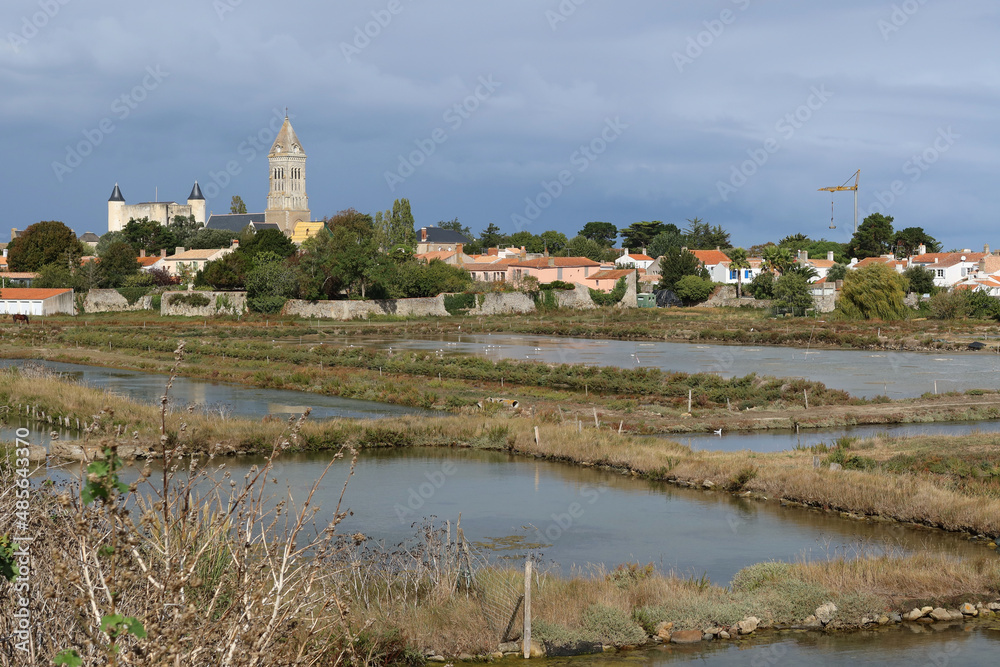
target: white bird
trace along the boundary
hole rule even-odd
[[[714,432],[716,435],[721,436],[722,434],[723,429],[721,428],[714,431]]]

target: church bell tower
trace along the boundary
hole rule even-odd
[[[305,184],[305,171],[306,155],[286,114],[284,122],[272,146],[268,156],[270,172],[265,222],[277,224],[280,230],[287,236],[291,236],[297,222],[311,220]]]

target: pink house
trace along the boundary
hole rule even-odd
[[[570,283],[583,283],[587,277],[601,270],[601,264],[588,258],[576,257],[553,257],[549,256],[530,260],[522,260],[510,265],[509,274],[512,280],[517,281],[529,276],[536,278],[541,283],[549,283],[557,280]]]

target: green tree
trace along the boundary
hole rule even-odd
[[[765,247],[762,253],[762,268],[767,272],[783,274],[786,273],[793,267],[795,260],[792,254],[788,249],[773,245],[770,245]]]
[[[239,195],[234,195],[231,200],[231,204],[230,211],[231,214],[247,214],[247,208],[245,203]]]
[[[692,249],[725,249],[731,247],[730,234],[719,225],[713,227],[696,217],[688,220],[689,226],[683,231],[687,246]]]
[[[793,314],[803,314],[814,305],[807,278],[799,272],[790,272],[778,278],[774,285],[774,298],[777,307],[789,309]]]
[[[519,231],[510,236],[508,240],[509,245],[516,247],[524,247],[528,253],[541,253],[545,249],[543,240],[538,236],[526,231]]]
[[[111,288],[121,287],[127,278],[138,273],[141,268],[132,246],[126,242],[120,241],[110,245],[100,259],[99,267],[102,278],[102,285]]]
[[[619,233],[622,237],[623,241],[623,247],[638,252],[643,248],[647,248],[653,239],[660,233],[667,230],[667,225],[660,221],[640,221],[620,230]]]
[[[871,257],[877,257],[890,252],[895,236],[892,224],[894,218],[878,213],[873,213],[864,219],[848,246],[848,254],[852,257],[860,259]]]
[[[32,282],[32,286],[39,288],[75,288],[73,272],[65,262],[57,261],[45,265],[39,268],[37,277]]]
[[[774,288],[775,282],[774,273],[765,271],[758,274],[747,287],[747,291],[756,299],[769,300],[774,298]]]
[[[654,237],[647,247],[647,254],[654,258],[662,256],[671,248],[682,248],[686,243],[686,239],[679,229],[674,225],[668,223],[663,230]]]
[[[892,268],[884,264],[878,263],[848,272],[845,278],[839,306],[841,313],[850,319],[870,319],[893,320],[906,318],[908,311],[904,303],[905,291],[905,279]]]
[[[908,292],[919,294],[931,294],[935,292],[934,280],[935,276],[934,271],[915,265],[906,269],[902,274],[908,285]]]
[[[499,227],[493,223],[490,223],[480,236],[480,240],[484,248],[499,247],[508,243],[508,237],[502,233]]]
[[[8,264],[11,271],[36,271],[42,266],[58,261],[65,261],[68,266],[85,254],[85,249],[71,229],[60,221],[41,221],[30,226],[8,245]]]
[[[175,248],[179,245],[175,234],[167,227],[161,226],[158,222],[150,220],[146,217],[138,219],[130,219],[123,229],[125,239],[133,248],[136,254],[143,250],[149,255],[157,255],[161,249],[165,249],[172,254]]]
[[[168,231],[173,234],[175,247],[179,246],[188,248],[192,247],[189,240],[205,228],[201,223],[197,222],[194,216],[175,216],[171,222],[167,227]]]
[[[829,282],[843,281],[848,270],[846,266],[836,262],[827,272],[826,280]]]
[[[334,254],[334,242],[332,234],[318,234],[306,240],[301,247],[302,252],[295,264],[299,298],[310,300],[331,299],[336,298],[343,286],[338,279],[334,278],[335,259]]]
[[[618,235],[618,229],[614,224],[607,222],[588,222],[578,234],[585,238],[596,242],[605,247],[612,247]]]
[[[737,298],[742,297],[742,279],[744,271],[750,268],[750,262],[746,250],[742,248],[733,248],[727,251],[727,255],[730,260],[729,269],[736,271],[737,279]]]
[[[550,230],[542,233],[540,237],[543,243],[543,248],[548,250],[550,254],[558,253],[568,245],[568,240],[564,233]]]
[[[595,240],[579,235],[569,240],[562,253],[565,257],[584,257],[598,262],[603,261],[607,248]]]
[[[333,264],[332,277],[349,295],[359,293],[362,299],[366,297],[366,291],[377,265],[378,243],[372,217],[352,209],[348,209],[337,214],[329,223],[331,238],[330,251]]]
[[[936,319],[958,319],[966,317],[968,313],[966,294],[962,291],[950,290],[941,290],[932,296],[928,303],[928,306],[932,317]]]
[[[993,320],[1000,319],[1000,300],[991,296],[986,292],[978,289],[969,291],[965,290],[962,291],[965,297],[966,309],[969,317],[976,319],[988,319]]]
[[[822,239],[809,245],[806,249],[810,259],[826,259],[830,251],[834,252],[834,261],[843,264],[848,263],[850,258],[846,256],[844,244]]]
[[[917,254],[919,250],[919,245],[924,245],[927,252],[940,252],[941,248],[941,244],[935,239],[925,232],[922,227],[910,227],[897,231],[892,242],[897,257],[909,257]]]
[[[111,231],[113,232],[108,232],[101,236],[94,250],[94,255],[101,256],[111,244],[122,241],[129,242],[123,231]]]
[[[662,257],[660,261],[661,278],[659,284],[659,289],[674,291],[676,286],[680,279],[686,276],[696,276],[704,279],[708,279],[708,273],[694,254],[680,248],[671,248]]]
[[[715,287],[712,282],[696,275],[685,275],[678,280],[673,289],[674,294],[687,305],[692,305],[706,300],[711,294]]]
[[[395,199],[392,209],[384,212],[377,212],[373,222],[379,246],[384,252],[388,252],[397,247],[408,248],[412,250],[416,248],[416,235],[414,229],[414,222],[409,199]]]
[[[280,231],[273,229],[265,229],[254,234],[245,242],[241,242],[239,246],[239,252],[243,252],[252,258],[259,253],[270,252],[275,254],[282,258],[288,257],[295,253],[297,249],[294,243]]]
[[[209,229],[203,227],[188,237],[184,242],[179,244],[192,249],[206,249],[223,248],[231,246],[233,239],[237,236],[233,231],[218,229]]]
[[[800,250],[805,250],[815,243],[812,239],[805,235],[797,232],[796,234],[787,236],[780,240],[777,245],[780,247],[785,248],[794,253]]]
[[[219,290],[242,290],[245,286],[246,276],[251,264],[249,257],[246,253],[235,251],[208,263],[196,276],[196,285],[207,285]]]
[[[468,239],[473,240],[474,236],[469,227],[462,225],[457,217],[449,221],[442,221],[438,222],[437,227],[448,230],[454,231],[463,235]]]
[[[294,295],[296,284],[294,272],[284,258],[272,252],[263,251],[253,257],[252,267],[248,272],[246,278],[247,306],[250,310],[260,313],[279,313],[288,298]]]

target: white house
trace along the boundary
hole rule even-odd
[[[627,253],[615,260],[615,264],[619,269],[623,269],[633,267],[648,270],[657,260],[645,254],[639,253]]]
[[[174,255],[161,258],[152,264],[152,268],[165,268],[171,276],[179,276],[189,273],[193,275],[205,267],[208,262],[218,259],[234,251],[237,246],[235,245],[226,248],[216,249],[204,249],[186,250],[178,246]]]
[[[0,293],[0,314],[22,314],[32,316],[39,316],[57,314],[61,313],[75,315],[75,303],[73,290],[69,288],[1,288]]]
[[[979,268],[980,261],[986,257],[988,253],[974,253],[967,249],[961,252],[933,253],[918,254],[910,259],[910,265],[919,266],[934,272],[934,284],[939,287],[950,287],[972,276]]]

